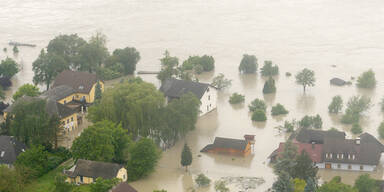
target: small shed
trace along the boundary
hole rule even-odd
[[[255,135],[250,135],[246,134],[245,136],[244,134],[244,139],[252,145],[255,144]]]
[[[339,78],[333,78],[330,80],[330,84],[338,86],[345,86],[343,85],[347,84],[347,82]]]

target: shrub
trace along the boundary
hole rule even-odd
[[[374,88],[376,85],[375,73],[371,70],[367,70],[369,71],[364,72],[358,77],[357,82],[357,86],[360,88]]]
[[[296,121],[294,120],[290,121],[292,122],[286,121],[284,121],[284,125],[280,125],[276,127],[274,128],[276,128],[280,131],[282,131],[282,130],[288,133],[292,133],[294,130],[296,123]]]
[[[191,56],[186,60],[183,63],[181,67],[182,70],[192,70],[192,69],[198,74],[202,73],[204,71],[212,71],[214,68],[214,64],[215,62],[213,57],[212,56],[204,55],[202,56]]]
[[[100,67],[96,69],[96,72],[99,77],[104,80],[109,80],[117,78],[122,76],[123,74],[122,75],[121,71],[116,71],[112,69],[104,67]]]
[[[263,89],[263,93],[266,94],[270,93],[274,93],[276,92],[275,81],[271,76],[265,83]]]
[[[257,110],[253,112],[252,116],[252,120],[255,121],[266,121],[267,119],[265,112],[259,109],[257,109]]]
[[[362,129],[360,125],[358,123],[354,123],[352,126],[351,131],[353,134],[358,134],[362,133]]]
[[[278,115],[282,115],[290,113],[288,112],[290,111],[286,110],[284,106],[278,103],[278,104],[275,105],[277,106],[273,106],[271,112],[271,113],[273,116]]]
[[[211,181],[208,177],[203,174],[199,174],[197,178],[196,177],[195,181],[199,187],[207,186],[209,185]]]
[[[244,54],[239,67],[239,71],[243,73],[255,73],[257,70],[258,65],[257,63],[257,59],[254,55],[250,55]]]
[[[339,113],[342,109],[343,105],[343,101],[341,97],[342,96],[334,96],[332,100],[332,101],[328,107],[329,113]]]
[[[233,93],[229,100],[229,103],[232,104],[236,104],[244,102],[245,98],[245,96],[237,93]]]
[[[378,130],[379,135],[383,140],[384,138],[384,122],[382,122],[379,127]]]
[[[358,123],[360,118],[360,115],[358,113],[354,113],[350,111],[348,111],[342,116],[341,121],[341,122],[345,124],[349,124]]]
[[[253,100],[249,106],[248,106],[250,111],[253,112],[257,110],[260,110],[264,112],[265,114],[267,106],[266,105],[264,101],[259,99],[254,99],[256,100]]]

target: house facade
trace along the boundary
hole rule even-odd
[[[92,74],[87,72],[77,71],[66,70],[58,74],[56,77],[52,87],[53,88],[64,85],[71,87],[73,89],[73,93],[66,95],[66,97],[60,99],[58,102],[64,104],[68,103],[74,100],[81,101],[88,103],[93,103],[95,95],[96,86],[99,82],[102,93],[104,90],[104,82],[97,78],[96,74]]]
[[[122,182],[126,182],[128,177],[127,172],[123,165],[118,164],[114,163],[110,163],[78,159],[76,163],[73,167],[68,170],[64,170],[64,174],[67,176],[67,182],[78,184],[89,184],[95,182],[96,178],[111,179],[116,178],[121,180]]]
[[[345,133],[337,131],[329,131],[309,130],[303,129],[298,134],[293,141],[294,144],[298,146],[299,151],[304,150],[308,153],[318,168],[327,169],[357,171],[375,171],[380,161],[381,155],[384,151],[384,145],[371,135],[367,133],[361,134],[359,138],[353,139],[345,139]],[[270,157],[272,162],[276,159],[283,150],[282,146],[285,143],[281,143],[278,149],[273,152]],[[307,146],[313,146],[311,148]]]
[[[163,92],[167,102],[180,98],[183,95],[189,92],[193,93],[201,102],[200,109],[200,116],[204,115],[213,110],[217,108],[217,89],[209,84],[197,82],[176,79],[172,78],[165,81],[160,87],[160,91]]]
[[[251,152],[251,144],[249,141],[237,139],[218,137],[216,137],[213,144],[210,144],[204,147],[200,152],[214,153],[219,154],[224,154],[240,156],[247,156],[252,153]]]

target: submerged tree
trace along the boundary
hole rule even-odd
[[[220,74],[213,78],[212,85],[213,86],[220,90],[230,87],[232,83],[232,80],[227,79],[223,76],[225,75],[221,73]]]
[[[357,86],[360,88],[368,88],[370,89],[375,87],[377,82],[375,76],[375,74],[371,69],[367,71],[362,73],[358,78],[357,81]]]
[[[188,170],[188,166],[191,165],[192,161],[192,154],[188,145],[186,143],[183,148],[183,150],[181,154],[181,165],[186,168],[186,172]]]
[[[345,113],[342,118],[341,121],[346,124],[358,123],[360,118],[361,114],[368,110],[371,106],[371,101],[370,99],[363,96],[354,96],[350,98],[347,104],[347,109],[346,107]]]
[[[263,93],[265,94],[274,93],[276,92],[275,80],[271,77],[268,77],[270,78],[265,82],[263,89]]]
[[[171,57],[169,51],[166,50],[164,54],[164,57],[160,59],[161,63],[161,70],[157,76],[157,78],[163,82],[167,79],[174,77],[178,75],[178,70],[177,68],[179,64],[179,61],[177,57]]]
[[[239,66],[239,71],[242,73],[254,73],[256,72],[258,67],[257,58],[253,55],[244,54]]]
[[[272,66],[272,61],[264,61],[264,65],[261,69],[261,75],[264,76],[271,76],[278,75],[279,71],[279,69],[277,65]]]
[[[3,77],[7,79],[11,79],[15,74],[19,72],[18,64],[12,59],[7,57],[6,59],[1,61],[0,66],[0,77]]]
[[[310,70],[306,68],[303,69],[303,70],[299,72],[296,76],[296,83],[297,83],[303,86],[304,93],[306,91],[306,87],[309,86],[314,86],[315,84],[315,75],[314,71]]]
[[[343,105],[343,101],[341,97],[342,96],[337,95],[332,98],[332,101],[328,107],[329,113],[339,113],[342,109]]]

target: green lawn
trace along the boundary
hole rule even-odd
[[[73,161],[69,160],[61,165],[55,169],[42,176],[37,179],[26,185],[25,190],[25,192],[54,192],[55,188],[54,182],[55,176],[59,173],[61,173],[64,168],[68,168],[68,166],[72,165]],[[90,187],[87,185],[82,185],[80,186],[76,186],[77,189],[76,192],[90,192]]]

